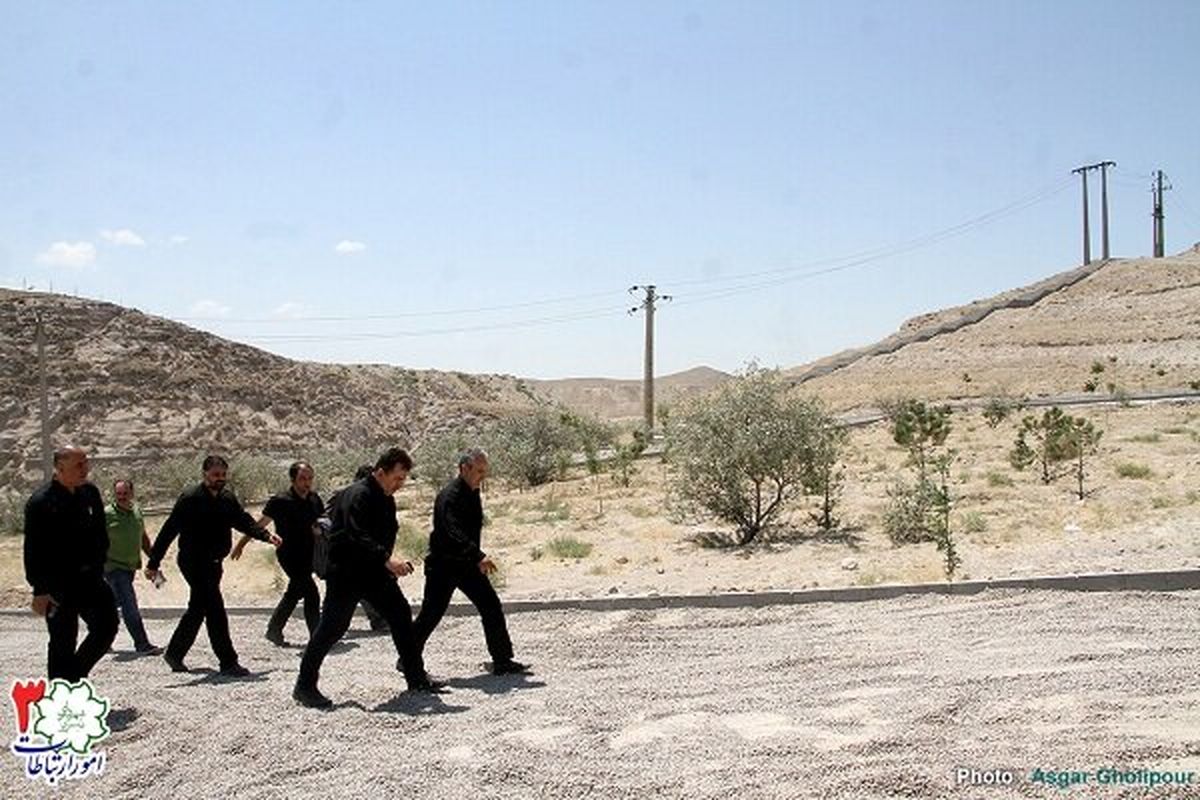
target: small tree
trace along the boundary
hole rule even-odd
[[[915,468],[920,483],[927,480],[930,453],[944,444],[951,430],[951,409],[947,406],[934,407],[917,400],[905,400],[891,406],[887,411],[894,441],[907,449],[909,454],[909,464]]]
[[[525,486],[538,486],[550,481],[555,475],[564,471],[574,450],[575,435],[563,421],[561,412],[545,407],[529,413],[501,418],[490,431],[489,439],[492,462],[499,476]]]
[[[673,419],[669,452],[672,469],[671,493],[683,505],[704,509],[719,519],[737,525],[739,544],[748,544],[795,498],[807,493],[806,478],[813,479],[816,431],[826,418],[816,402],[798,396],[776,371],[760,369],[752,364],[741,376],[722,385],[710,395],[687,403]]]
[[[1072,419],[1056,406],[1045,411],[1040,418],[1029,414],[1022,421],[1009,460],[1015,469],[1022,470],[1034,464],[1038,466],[1043,484],[1048,484],[1060,477],[1063,471],[1060,464],[1071,459],[1075,455],[1068,435]]]
[[[1070,449],[1073,453],[1074,471],[1077,482],[1077,495],[1079,500],[1084,500],[1086,495],[1084,486],[1085,476],[1085,459],[1097,451],[1102,432],[1096,429],[1091,421],[1076,417],[1069,417],[1069,421],[1065,434]]]
[[[840,521],[832,515],[839,499],[844,479],[844,467],[839,463],[847,438],[846,430],[822,412],[817,418],[813,433],[811,456],[804,479],[806,490],[819,498],[820,504],[817,512],[810,513],[810,517],[821,528],[828,531],[838,527]]]

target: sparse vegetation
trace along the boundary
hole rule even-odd
[[[1149,466],[1132,462],[1122,462],[1117,465],[1115,470],[1117,475],[1122,478],[1143,480],[1153,477],[1153,473]]]
[[[962,525],[962,529],[967,533],[979,533],[984,532],[987,528],[987,523],[986,519],[982,513],[978,511],[971,511],[963,516]]]
[[[1010,487],[1014,485],[1014,482],[1010,476],[1004,473],[993,470],[987,473],[987,482],[989,487],[995,488]]]
[[[394,550],[408,559],[420,559],[424,557],[428,549],[428,534],[417,527],[414,523],[402,519],[399,523]]]
[[[1160,434],[1156,432],[1155,433],[1134,435],[1127,438],[1126,441],[1134,443],[1152,444],[1161,442],[1162,438]]]
[[[1087,459],[1096,452],[1102,433],[1095,428],[1092,422],[1081,417],[1071,417],[1056,406],[1045,411],[1040,418],[1031,415],[1024,418],[1008,460],[1018,471],[1037,464],[1043,484],[1049,484],[1067,471],[1061,465],[1067,462],[1073,464],[1069,469],[1076,478],[1078,499],[1086,497],[1085,484]]]
[[[579,559],[586,558],[592,551],[594,545],[569,535],[562,535],[554,538],[546,543],[545,551],[554,557],[568,559]]]

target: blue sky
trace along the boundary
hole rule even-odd
[[[652,283],[676,298],[657,314],[658,373],[704,364],[733,371],[749,361],[789,367],[887,335],[908,317],[1027,283],[1078,264],[1081,250],[1080,190],[1071,168],[1109,158],[1113,255],[1148,256],[1151,246],[1149,174],[1162,168],[1175,188],[1166,194],[1168,254],[1200,241],[1200,3],[1190,2],[957,2],[542,3],[5,3],[0,39],[0,285],[63,291],[120,302],[298,358],[549,377],[641,375],[642,320],[628,315],[630,285]],[[1099,178],[1092,176],[1094,253],[1099,254]]]

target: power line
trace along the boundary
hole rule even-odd
[[[701,286],[715,284],[730,284],[696,292],[675,295],[681,305],[717,299],[847,270],[913,251],[963,234],[1036,205],[1062,192],[1072,183],[1072,179],[1065,178],[1038,191],[993,210],[940,230],[896,244],[877,247],[845,256],[823,259],[792,267],[700,279],[677,281],[677,285]],[[515,329],[615,317],[628,313],[626,308],[606,307],[528,319],[436,328],[372,332],[366,331],[335,334],[295,333],[259,334],[246,337],[246,341],[266,343],[344,341],[406,338]],[[380,321],[427,316],[460,315],[531,307],[615,295],[613,291],[607,291],[474,309],[446,310],[389,315],[374,315],[262,320],[272,322],[305,322],[322,321],[337,322]],[[204,322],[224,323],[232,320],[210,319]],[[821,269],[810,268],[822,264],[831,265]]]

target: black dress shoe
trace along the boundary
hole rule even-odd
[[[237,663],[235,663],[227,666],[221,667],[219,671],[221,675],[232,677],[248,677],[251,673],[249,669]]]
[[[447,683],[431,679],[427,677],[421,680],[408,683],[408,690],[412,692],[430,694],[443,694],[447,692]]]
[[[330,708],[333,704],[329,698],[325,696],[315,687],[305,687],[298,685],[294,689],[292,695],[294,700],[300,705],[311,708]]]
[[[163,659],[173,672],[180,673],[188,672],[189,671],[182,659],[175,656],[168,651],[163,654]]]
[[[531,671],[528,665],[512,660],[500,662],[493,665],[493,675],[499,675],[529,674]]]
[[[282,631],[268,630],[265,635],[266,640],[277,646],[285,646],[285,639]]]

